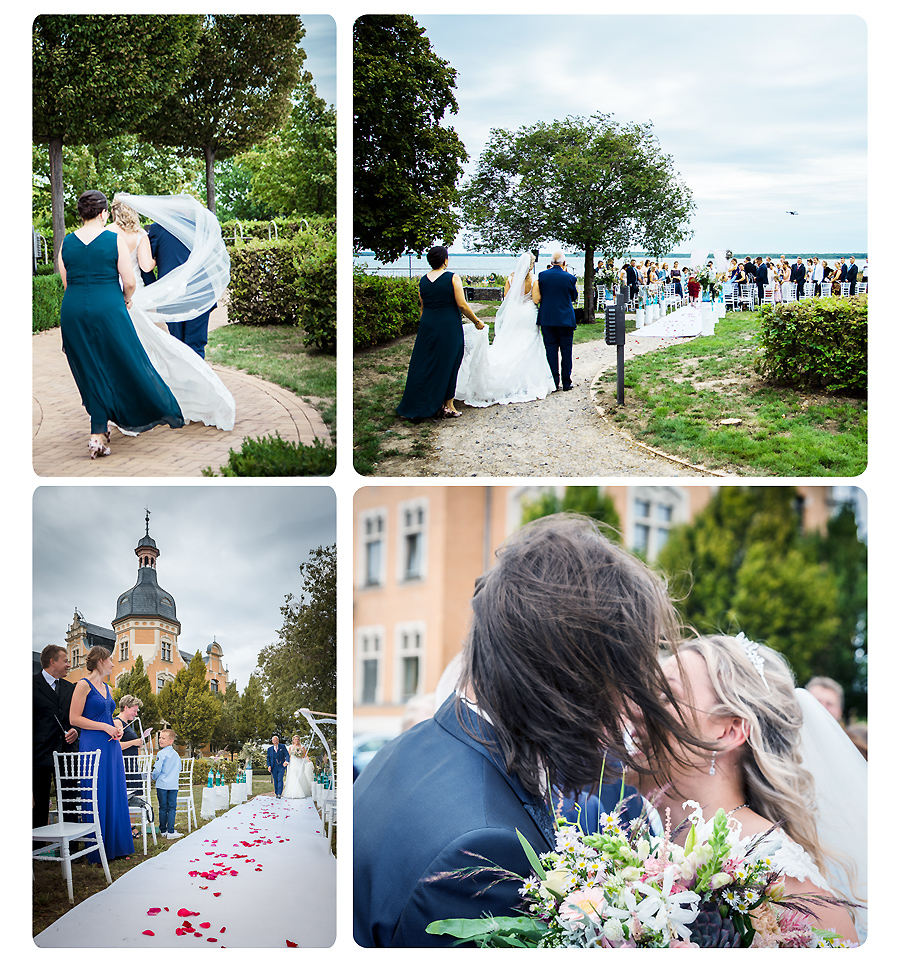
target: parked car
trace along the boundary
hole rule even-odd
[[[367,732],[354,737],[353,744],[353,777],[354,781],[363,769],[380,749],[394,738],[394,734],[374,732]]]

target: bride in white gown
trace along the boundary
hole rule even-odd
[[[288,749],[290,758],[283,791],[283,798],[300,799],[310,797],[312,790],[313,766],[300,742],[299,736],[295,735]]]
[[[805,895],[818,927],[831,929],[853,942],[866,937],[866,908],[813,900],[815,896],[829,895],[862,906],[867,892],[866,839],[867,831],[866,762],[837,723],[805,689],[795,689],[790,670],[779,653],[742,636],[709,636],[689,641],[678,648],[676,656],[665,660],[664,671],[676,700],[694,722],[697,738],[715,745],[712,750],[680,748],[684,763],[673,763],[654,777],[639,782],[661,813],[668,808],[674,829],[690,813],[684,801],[698,803],[707,822],[720,807],[740,826],[740,837],[747,842],[778,824],[753,853],[772,857],[785,876],[785,895]]]
[[[488,329],[478,330],[468,326],[464,327],[465,349],[457,380],[456,397],[470,406],[479,407],[542,399],[554,391],[555,387],[537,319],[538,308],[531,299],[534,257],[530,252],[520,256],[508,281],[508,288],[495,319],[493,343],[488,343]]]
[[[229,261],[217,219],[190,196],[138,196],[116,194],[111,210],[117,224],[108,229],[124,236],[129,245],[136,286],[129,312],[137,334],[148,357],[177,400],[186,422],[195,421],[227,431],[233,430],[235,421],[235,403],[232,395],[208,363],[156,322],[191,319],[212,307],[221,296],[228,282]],[[140,269],[147,271],[154,266],[147,234],[140,226],[137,212],[149,216],[181,240],[191,252],[187,263],[147,287],[143,283]]]

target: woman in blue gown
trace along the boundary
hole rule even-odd
[[[422,314],[410,361],[404,394],[396,412],[402,417],[417,420],[440,416],[457,417],[461,415],[454,403],[457,378],[464,351],[461,313],[471,320],[479,330],[485,326],[467,304],[459,276],[446,270],[450,255],[444,246],[436,246],[428,251],[427,258],[432,269],[420,279],[420,306]]]
[[[79,751],[101,750],[97,795],[101,829],[107,860],[130,856],[134,849],[121,744],[123,729],[113,724],[114,701],[106,680],[112,673],[113,661],[108,650],[97,646],[88,651],[85,662],[89,674],[76,682],[70,708],[70,721],[72,726],[80,730]],[[87,855],[89,862],[99,864],[99,853],[95,851]]]
[[[90,458],[109,455],[109,422],[127,432],[136,434],[162,424],[182,428],[185,419],[175,398],[150,361],[136,333],[128,311],[135,284],[130,255],[124,238],[104,229],[110,212],[106,197],[100,191],[87,191],[80,196],[77,209],[84,225],[66,236],[60,251],[58,268],[65,291],[61,309],[62,346],[91,422]]]

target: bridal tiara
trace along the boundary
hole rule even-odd
[[[765,663],[763,658],[759,653],[760,644],[747,638],[743,632],[739,632],[734,638],[743,648],[749,660],[753,665],[767,686],[768,686],[764,670]]]

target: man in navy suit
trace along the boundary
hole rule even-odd
[[[855,257],[850,257],[850,263],[847,267],[846,277],[846,281],[850,283],[850,295],[855,295],[859,268],[855,262]]]
[[[383,747],[354,781],[353,834],[354,939],[363,947],[443,947],[454,943],[450,937],[426,933],[427,924],[440,919],[514,915],[521,901],[518,881],[495,876],[497,867],[525,877],[532,873],[518,834],[539,854],[556,847],[553,810],[563,794],[570,809],[575,797],[595,823],[600,811],[613,813],[622,787],[609,782],[613,761],[633,767],[638,763],[622,738],[627,719],[635,724],[643,751],[656,760],[672,743],[697,744],[671,713],[673,698],[658,661],[659,643],[677,636],[677,617],[661,582],[648,567],[604,535],[599,524],[581,516],[550,515],[520,529],[497,551],[497,564],[476,582],[471,630],[462,655],[462,670],[456,690],[431,719],[421,722]],[[623,823],[638,813],[643,801],[637,795],[626,804]]]
[[[804,282],[806,274],[806,268],[803,262],[802,257],[798,256],[795,264],[791,267],[790,282],[797,284],[797,299],[799,300],[803,294],[804,290]]]
[[[550,267],[539,274],[532,287],[532,301],[539,306],[537,323],[540,327],[549,366],[557,389],[561,386],[564,391],[571,390],[572,349],[574,332],[577,325],[574,312],[574,303],[577,299],[576,278],[567,271],[563,252],[555,252]]]
[[[53,752],[76,752],[77,730],[70,725],[69,712],[74,686],[65,678],[70,668],[67,650],[62,646],[48,645],[41,653],[41,670],[33,676],[32,734],[33,776],[33,827],[45,826],[48,822],[51,785],[54,772]]]
[[[267,751],[267,770],[272,775],[276,798],[280,798],[283,791],[284,775],[289,759],[289,754],[286,746],[282,743],[277,735],[273,735],[272,744]]]
[[[152,253],[157,265],[157,277],[162,277],[187,261],[191,251],[179,239],[158,223],[152,223],[147,229]],[[208,340],[208,328],[210,309],[200,316],[186,321],[166,322],[170,334],[185,343],[201,357],[205,359],[205,346]],[[153,281],[152,276],[148,279],[147,274],[142,273],[146,285]]]

